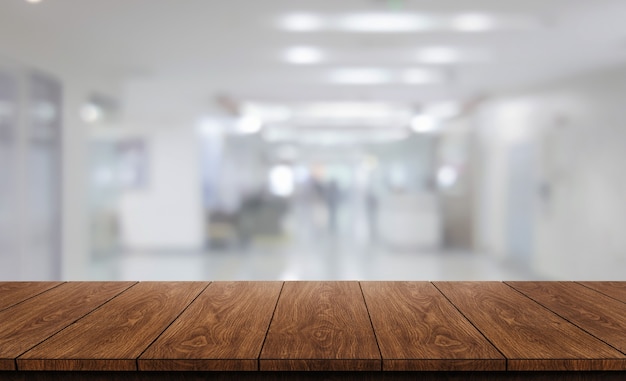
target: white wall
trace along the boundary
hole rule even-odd
[[[77,76],[73,71],[66,72],[48,66],[45,61],[30,60],[24,57],[15,57],[7,58],[1,57],[0,64],[12,68],[19,76],[31,70],[40,71],[60,82],[62,87],[62,118],[60,155],[61,165],[60,181],[61,185],[61,238],[61,263],[56,263],[48,258],[36,260],[31,253],[30,245],[35,245],[35,242],[28,242],[29,237],[23,230],[20,234],[18,226],[24,226],[25,208],[21,206],[17,219],[22,222],[16,223],[23,253],[8,266],[4,266],[0,272],[0,279],[29,280],[40,280],[56,278],[67,280],[87,279],[87,262],[89,258],[89,245],[87,231],[88,224],[86,195],[87,173],[87,145],[88,127],[80,119],[79,110],[88,95],[94,91],[115,93],[113,82],[106,82]],[[29,174],[25,159],[22,155],[17,158],[18,178],[23,179]],[[18,135],[23,145],[25,133],[24,129],[25,123],[18,125]],[[56,267],[60,267],[61,273],[57,272]],[[18,184],[14,189],[20,189]],[[60,176],[56,172],[53,176]],[[44,188],[39,192],[46,192]]]
[[[508,181],[510,168],[509,163],[509,153],[515,145],[533,141],[533,137],[537,128],[534,120],[537,114],[535,101],[531,96],[525,95],[504,98],[491,101],[479,109],[474,122],[476,136],[478,160],[476,167],[476,187],[477,219],[474,239],[478,249],[498,258],[504,258],[509,254],[508,235],[507,227],[509,196]]]
[[[87,183],[88,179],[87,168],[88,153],[87,149],[88,137],[88,127],[80,118],[79,110],[85,100],[92,85],[84,84],[71,84],[76,81],[69,77],[61,78],[64,90],[63,111],[62,172],[62,280],[87,280],[87,269],[90,252],[88,236]]]
[[[195,249],[201,248],[203,244],[204,228],[201,188],[201,179],[200,160],[198,152],[198,139],[193,128],[158,128],[143,135],[148,144],[148,185],[141,189],[132,189],[122,192],[120,203],[121,238],[123,247],[130,250]]]
[[[476,119],[477,135],[482,157],[478,193],[477,241],[481,249],[493,255],[503,257],[510,256],[507,227],[507,207],[512,190],[507,188],[510,164],[506,156],[516,144],[525,143],[531,145],[536,153],[534,173],[533,248],[529,264],[538,274],[555,279],[626,279],[626,235],[622,232],[626,223],[626,144],[626,68],[618,68],[574,78],[516,95],[501,97],[484,105],[478,113]]]

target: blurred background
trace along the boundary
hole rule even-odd
[[[0,280],[214,280],[311,279],[458,280],[549,279],[626,280],[626,82],[626,2],[622,0],[263,0],[3,0],[0,4]]]

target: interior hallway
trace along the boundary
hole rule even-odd
[[[175,279],[321,279],[491,280],[495,279],[624,280],[626,264],[626,176],[622,165],[626,160],[626,54],[624,48],[626,4],[625,0],[500,2],[487,0],[429,2],[401,0],[219,2],[156,0],[93,0],[19,0],[0,2],[0,280]]]

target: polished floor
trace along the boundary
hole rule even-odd
[[[525,268],[499,261],[486,255],[462,250],[438,249],[440,245],[431,243],[425,247],[390,244],[393,240],[385,239],[381,221],[372,225],[368,215],[366,204],[339,207],[334,219],[324,206],[303,202],[295,202],[284,219],[279,233],[267,233],[248,240],[245,235],[202,250],[127,250],[96,257],[91,262],[89,278],[96,280],[358,280],[547,280]],[[267,218],[259,226],[269,226]]]
[[[165,251],[155,252],[126,252],[113,256],[94,260],[91,265],[90,278],[96,280],[540,280],[544,278],[524,269],[507,263],[499,262],[484,255],[459,251],[394,251],[383,247],[357,248],[343,248],[338,245],[330,245],[325,248],[274,247],[258,245],[251,250],[186,252]]]

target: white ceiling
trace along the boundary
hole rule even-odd
[[[126,102],[136,115],[151,114],[201,113],[210,109],[217,94],[224,94],[237,101],[286,102],[343,100],[391,101],[418,104],[426,101],[448,99],[468,100],[473,97],[536,84],[547,80],[622,63],[626,58],[626,0],[256,0],[45,0],[35,5],[22,0],[1,0],[0,5],[0,55],[25,61],[32,65],[120,82],[125,90]],[[314,32],[289,32],[279,28],[276,23],[282,16],[295,12],[315,13],[325,17],[336,17],[357,12],[425,13],[439,15],[451,15],[469,12],[484,12],[526,18],[536,25],[532,28],[465,33],[451,31],[434,31],[402,33],[357,33],[333,30]],[[336,68],[369,67],[388,69],[397,72],[421,66],[415,59],[417,49],[430,46],[447,46],[488,52],[490,62],[431,65],[444,73],[447,80],[439,84],[417,85],[398,83],[370,85],[341,85],[328,82],[329,73]],[[283,58],[286,48],[303,45],[322,48],[326,59],[319,64],[297,65],[286,63]]]

